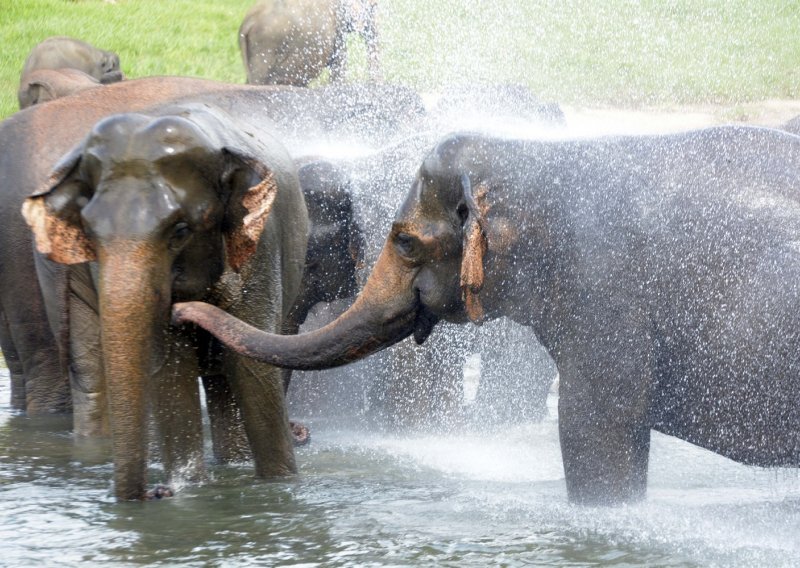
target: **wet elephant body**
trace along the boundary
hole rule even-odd
[[[34,262],[32,234],[20,213],[24,199],[44,184],[56,162],[87,134],[97,120],[114,113],[141,109],[187,94],[224,88],[221,83],[188,79],[131,81],[108,86],[108,92],[86,91],[79,102],[63,99],[16,114],[0,123],[0,137],[4,150],[0,155],[0,190],[4,198],[0,201],[0,248],[3,252],[0,261],[0,308],[3,324],[0,328],[0,342],[12,379],[12,407],[34,414],[68,411],[72,409],[72,399],[66,373],[66,353],[60,349],[66,339],[60,331],[61,313],[45,308],[61,301],[67,283],[59,276],[52,277],[59,284],[47,290],[31,284],[37,282],[37,269]],[[63,273],[63,266],[50,263],[45,272]]]
[[[168,102],[213,105],[234,117],[240,117],[243,131],[279,131],[281,142],[299,155],[317,139],[326,142],[336,130],[351,134],[358,129],[358,119],[348,114],[352,106],[348,87],[341,91],[333,87],[316,90],[281,87],[256,87],[177,77],[161,77],[126,81],[84,92],[78,100],[62,99],[18,113],[0,123],[0,137],[4,150],[0,155],[0,190],[4,198],[0,201],[0,291],[0,315],[0,342],[12,376],[12,405],[33,414],[71,410],[72,402],[64,370],[68,351],[59,309],[45,309],[60,303],[67,285],[62,266],[48,261],[40,262],[39,271],[58,284],[31,289],[31,283],[37,281],[37,270],[32,253],[32,236],[20,213],[24,199],[44,184],[57,161],[87,135],[97,121],[114,113],[137,111]],[[384,96],[361,90],[356,98],[358,108],[377,108]],[[84,433],[97,429],[96,421],[89,420],[90,425]],[[19,296],[19,290],[28,290],[23,300]],[[386,137],[389,129],[377,129]],[[82,284],[74,282],[74,287],[79,290]],[[375,141],[376,130],[369,135]]]
[[[800,356],[797,350],[800,256],[796,244],[800,238],[800,139],[768,128],[721,127],[673,135],[550,141],[518,141],[459,134],[443,140],[424,160],[365,288],[351,309],[321,330],[289,338],[249,331],[212,307],[194,303],[176,306],[176,318],[194,320],[250,355],[283,366],[313,368],[347,364],[410,335],[423,342],[438,321],[473,322],[504,316],[532,328],[555,362],[559,373],[559,429],[569,498],[578,503],[618,503],[641,499],[645,495],[651,428],[678,437],[738,461],[761,466],[800,466]]]

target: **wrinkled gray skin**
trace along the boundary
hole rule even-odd
[[[203,460],[201,412],[197,376],[204,377],[216,456],[221,459],[241,458],[240,435],[246,433],[258,476],[284,475],[296,471],[279,370],[222,350],[207,334],[168,326],[171,302],[199,298],[219,305],[264,330],[279,332],[300,285],[306,244],[307,215],[293,165],[285,150],[267,132],[245,133],[232,117],[205,106],[179,105],[148,114],[130,113],[106,117],[56,166],[49,183],[25,202],[23,212],[35,233],[37,249],[53,261],[68,264],[69,316],[71,368],[78,382],[101,381],[87,389],[98,394],[97,414],[108,412],[114,457],[116,498],[126,500],[146,497],[147,414],[153,414],[161,456],[169,482],[179,475],[192,479],[202,476]]]
[[[121,81],[124,77],[121,70],[119,57],[116,53],[97,48],[83,41],[74,38],[62,36],[54,36],[46,39],[34,46],[25,61],[21,74],[21,84],[29,73],[37,70],[70,68],[84,72],[104,84]]]
[[[261,0],[248,11],[239,29],[239,44],[249,84],[306,86],[326,68],[330,68],[332,81],[337,82],[345,78],[347,60],[346,39],[348,33],[357,33],[363,37],[367,45],[370,81],[376,82],[380,78],[378,57],[377,0],[297,0],[290,2],[279,0]]]
[[[800,466],[800,356],[797,345],[800,305],[800,138],[770,129],[722,127],[674,135],[554,141],[514,141],[459,134],[442,141],[423,163],[395,221],[379,259],[359,298],[345,314],[321,330],[292,337],[265,334],[244,326],[216,308],[198,302],[174,306],[174,321],[196,321],[245,354],[291,368],[316,368],[345,364],[411,335],[423,342],[439,319],[459,322],[504,316],[531,327],[555,361],[559,374],[559,431],[569,499],[582,504],[614,504],[639,500],[645,495],[651,429],[675,436],[737,461],[760,466]]]
[[[306,319],[310,310],[319,303],[329,303],[342,299],[354,297],[358,291],[357,273],[364,261],[364,235],[354,215],[354,208],[349,179],[331,161],[313,160],[302,160],[298,165],[298,178],[304,196],[309,218],[309,233],[303,277],[296,299],[284,322],[283,333],[295,335]],[[291,370],[283,369],[284,388],[288,390],[291,379]]]
[[[70,95],[101,86],[100,82],[91,76],[77,69],[63,68],[61,69],[46,69],[33,71],[25,75],[22,80],[18,92],[18,99],[20,109]]]

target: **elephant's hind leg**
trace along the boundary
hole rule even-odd
[[[223,375],[216,375],[212,376],[203,376],[202,380],[206,399],[206,407],[209,419],[213,451],[215,461],[219,463],[227,463],[245,461],[251,459],[251,454],[243,424],[240,410],[237,404],[229,383]]]
[[[22,362],[16,349],[13,342],[7,320],[4,313],[0,310],[0,348],[2,351],[5,363],[9,371],[11,382],[11,408],[18,410],[25,410],[26,406],[26,398],[23,367]]]

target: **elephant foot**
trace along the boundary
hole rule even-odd
[[[171,487],[167,486],[159,485],[149,490],[148,490],[145,496],[145,500],[157,500],[174,496],[174,492]]]
[[[307,444],[310,440],[310,433],[308,428],[304,424],[297,422],[289,421],[290,428],[293,436],[295,446],[302,446]]]

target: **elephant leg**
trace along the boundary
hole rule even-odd
[[[196,346],[189,331],[171,327],[167,334],[168,340],[168,353],[163,367],[151,377],[149,389],[152,397],[151,406],[160,448],[162,461],[170,484],[184,480],[198,480],[204,477],[202,418],[199,391],[199,367],[196,355]]]
[[[230,385],[225,377],[221,375],[203,376],[202,381],[206,399],[206,407],[209,418],[214,460],[219,463],[228,463],[249,460],[251,456],[246,434],[244,430],[241,414]]]
[[[73,402],[73,425],[76,436],[85,437],[108,436],[110,431],[107,394],[105,386],[100,337],[100,325],[96,290],[88,264],[73,266],[70,271],[68,289],[69,333],[69,368],[70,384]]]
[[[22,289],[27,288],[30,301],[8,302],[3,308],[9,332],[4,340],[15,367],[15,375],[24,377],[24,390],[18,383],[12,396],[16,401],[17,407],[22,408],[30,415],[70,412],[72,407],[66,370],[61,366],[61,356],[36,289],[30,290],[31,283],[27,282]]]
[[[564,345],[559,360],[560,381],[559,386],[559,433],[568,493],[571,501],[583,504],[619,504],[643,499],[646,491],[650,436],[649,408],[652,388],[652,355],[647,332],[632,325],[627,329],[597,329],[594,334],[590,323],[579,332],[585,339]],[[625,316],[619,318],[624,324]]]
[[[377,16],[377,2],[372,0],[367,1],[367,14],[362,33],[366,44],[368,60],[368,74],[370,82],[374,83],[381,81],[379,50],[378,25]]]
[[[337,27],[331,59],[329,64],[330,74],[330,79],[332,83],[342,82],[346,79],[347,63],[347,49],[346,34],[341,22]]]
[[[11,382],[11,408],[18,410],[25,410],[26,404],[26,400],[24,378],[22,363],[13,342],[7,320],[4,313],[0,310],[0,345],[6,365],[9,371]]]
[[[297,473],[293,447],[294,441],[290,430],[282,379],[279,369],[241,356],[230,354],[226,363],[226,372],[241,411],[248,439],[253,455],[256,475],[260,477],[282,476]]]

